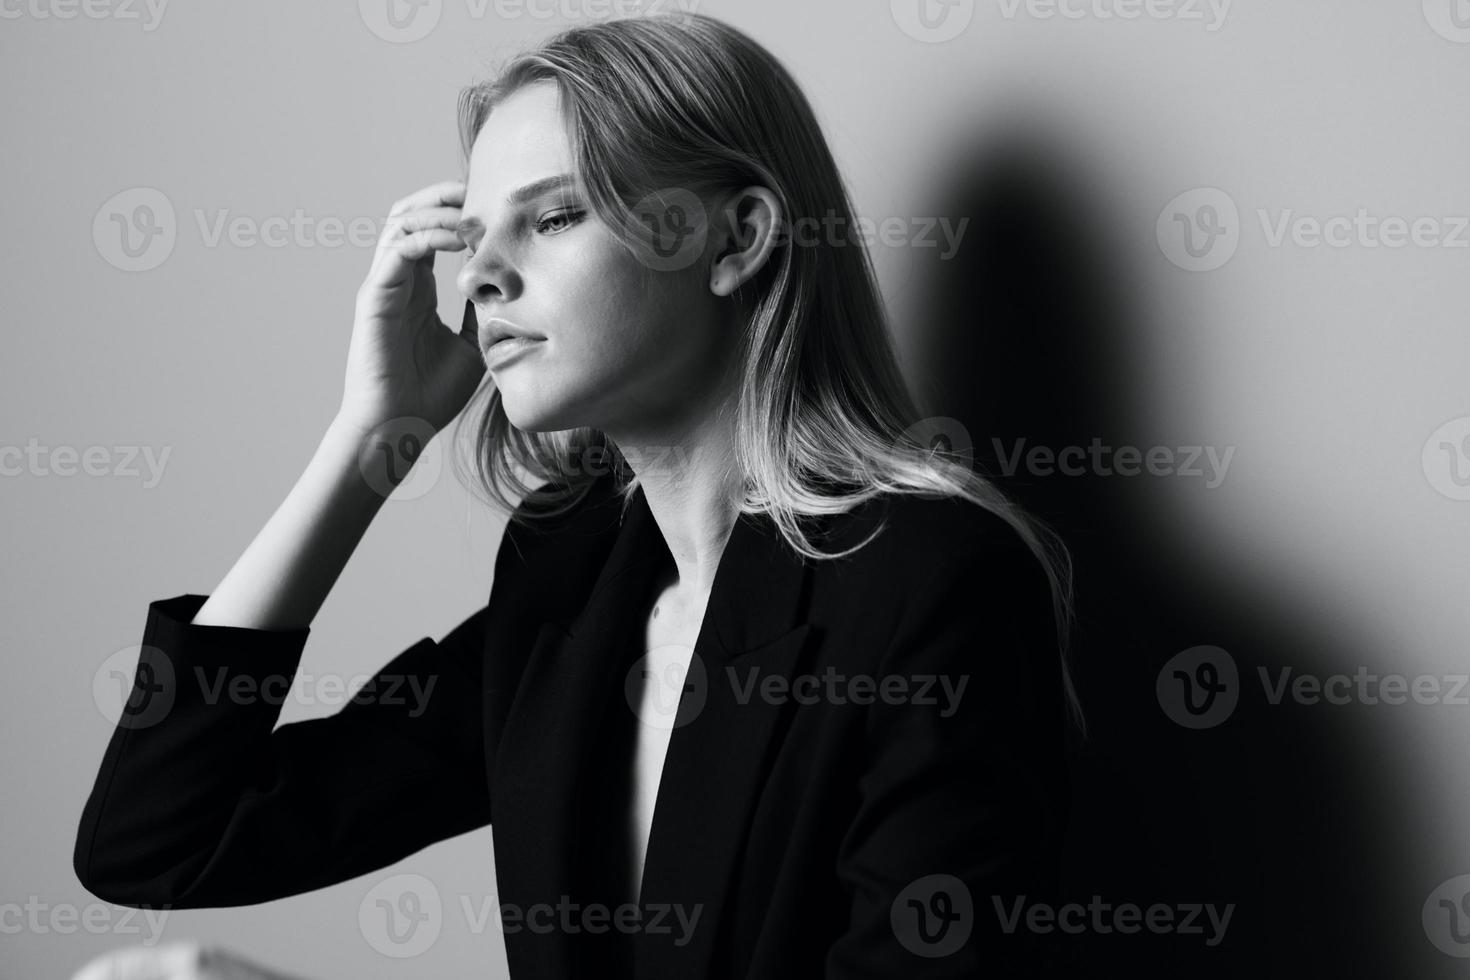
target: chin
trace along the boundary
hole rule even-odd
[[[519,431],[531,433],[547,433],[573,428],[578,424],[572,420],[567,402],[544,390],[530,385],[531,390],[522,390],[514,385],[500,388],[501,407],[510,423]]]
[[[529,410],[514,399],[502,397],[502,407],[509,422],[518,430],[529,433],[541,433],[557,431],[565,427],[555,422],[554,413],[548,413],[538,410]]]

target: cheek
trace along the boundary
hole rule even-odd
[[[650,272],[629,252],[610,239],[576,251],[549,280],[556,291],[556,340],[568,359],[600,377],[618,373],[631,366],[644,365],[672,353],[686,333],[678,329],[678,295],[682,285],[669,278],[671,274]]]
[[[700,288],[705,279],[698,268],[668,272],[650,270],[607,232],[562,242],[566,247],[546,251],[528,281],[527,300],[535,296],[536,319],[550,340],[545,357],[505,376],[506,411],[515,423],[541,429],[563,429],[581,425],[602,426],[636,406],[652,410],[714,386],[716,380],[712,347],[721,336],[711,294]]]

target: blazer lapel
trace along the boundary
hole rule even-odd
[[[719,564],[694,653],[703,669],[701,686],[681,694],[680,725],[672,731],[655,810],[640,897],[646,915],[634,941],[638,976],[712,976],[725,902],[772,751],[782,730],[783,704],[761,699],[758,685],[770,677],[790,678],[799,668],[810,627],[804,620],[811,571],[783,542],[769,518],[742,516],[736,523]],[[574,897],[580,835],[575,820],[608,691],[623,689],[618,653],[632,630],[641,645],[645,625],[643,601],[671,556],[640,488],[630,499],[616,539],[583,608],[570,620],[552,614],[541,626],[500,740],[493,778],[497,879],[503,900],[524,905]],[[534,976],[572,977],[577,969],[571,938],[558,930],[537,934],[524,929],[506,942],[512,971]],[[702,707],[686,716],[683,700],[703,695]],[[674,912],[698,917],[691,929]]]
[[[691,669],[681,700],[680,719],[689,718],[672,731],[659,788],[640,896],[645,926],[635,938],[638,977],[715,976],[722,949],[724,909],[772,755],[784,730],[785,703],[760,697],[760,684],[774,677],[787,681],[800,669],[812,627],[804,621],[811,570],[782,541],[772,522],[765,517],[741,516],[722,555],[694,654],[704,670]],[[683,701],[702,697],[704,703],[686,716]]]
[[[658,530],[646,508],[633,501],[623,518],[616,539],[580,614],[553,613],[542,623],[524,671],[514,705],[501,733],[492,780],[493,794],[492,832],[496,840],[497,883],[503,902],[517,904],[523,912],[533,904],[577,900],[576,882],[584,836],[577,824],[583,787],[588,786],[592,752],[600,736],[597,727],[611,687],[621,690],[623,678],[617,675],[619,646],[637,625],[637,598],[647,592],[658,569]],[[513,973],[536,977],[569,977],[577,973],[573,939],[560,929],[534,931],[524,928],[507,938],[507,953]]]

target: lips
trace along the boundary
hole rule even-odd
[[[544,340],[545,338],[524,329],[508,320],[498,317],[493,317],[478,326],[478,341],[482,354],[501,341],[514,338],[522,338],[530,340]]]

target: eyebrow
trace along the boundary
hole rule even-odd
[[[541,196],[549,192],[575,183],[575,179],[572,175],[563,173],[536,180],[517,189],[507,196],[506,201],[508,206],[514,207]],[[467,233],[482,227],[482,222],[473,217],[465,217],[455,227],[454,232],[462,238]]]

